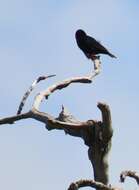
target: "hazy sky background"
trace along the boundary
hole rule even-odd
[[[47,74],[56,74],[57,76],[39,84],[27,102],[24,111],[28,111],[31,107],[35,96],[40,90],[44,90],[51,84],[72,76],[80,76],[87,75],[91,69],[91,63],[77,47],[74,36],[77,29],[81,28],[104,44],[119,59],[112,59],[107,56],[102,56],[102,71],[92,84],[75,84],[63,90],[52,95],[47,102],[42,103],[41,110],[45,111],[57,116],[61,109],[63,103],[79,120],[96,119],[100,120],[101,116],[100,112],[97,108],[97,101],[107,102],[111,108],[114,133],[112,150],[110,156],[110,182],[114,185],[122,186],[119,182],[119,175],[122,170],[129,169],[139,171],[139,156],[138,152],[139,138],[138,114],[139,102],[139,65],[138,61],[139,47],[139,0],[69,0],[71,1],[57,0],[0,0],[0,89],[1,94],[0,103],[0,117],[10,116],[15,114],[18,106],[23,95],[34,79],[40,75]],[[71,182],[83,178],[92,178],[93,175],[91,165],[87,156],[87,148],[81,139],[67,136],[61,131],[54,131],[48,132],[45,128],[43,124],[33,120],[20,121],[13,125],[6,125],[0,126],[0,189],[7,190],[42,190],[53,189],[65,190]],[[126,189],[137,188],[136,184],[133,180],[127,179],[124,186]]]

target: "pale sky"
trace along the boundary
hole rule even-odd
[[[1,67],[0,74],[0,90],[1,94],[0,103],[0,117],[10,116],[15,114],[23,94],[35,78],[44,74],[56,74],[56,78],[52,78],[47,82],[45,81],[38,85],[27,102],[24,111],[28,111],[31,107],[35,96],[40,90],[44,90],[50,85],[69,77],[87,75],[91,69],[91,63],[78,48],[75,41],[75,31],[80,28],[84,29],[87,33],[103,43],[119,59],[112,59],[107,56],[102,56],[102,69],[101,73],[92,84],[75,84],[63,90],[52,95],[47,102],[42,103],[41,110],[48,112],[56,117],[61,110],[62,103],[80,120],[96,119],[101,120],[101,115],[96,106],[98,101],[107,102],[111,109],[114,132],[112,150],[110,154],[110,183],[114,185],[126,187],[125,189],[137,188],[136,183],[128,178],[124,186],[119,183],[119,175],[122,170],[129,169],[139,171],[139,156],[138,152],[139,136],[138,118],[139,96],[139,66],[138,62],[139,46],[139,24],[138,20],[139,16],[139,1],[135,0],[130,1],[128,0],[72,0],[68,1],[60,0],[42,0],[38,1],[34,0],[0,0],[0,63]],[[65,190],[69,185],[72,182],[82,178],[92,178],[93,175],[91,165],[87,156],[87,148],[81,139],[76,138],[66,135],[61,131],[54,131],[48,132],[42,123],[37,122],[33,120],[20,121],[13,125],[4,125],[0,127],[0,148],[1,152],[0,161],[0,189],[7,190],[37,190],[58,189]],[[84,188],[88,190],[91,188]]]

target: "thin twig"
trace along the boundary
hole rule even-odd
[[[57,75],[49,75],[47,76],[41,76],[39,77],[35,80],[34,81],[27,91],[25,93],[22,99],[17,112],[17,115],[21,114],[21,112],[23,108],[28,97],[35,87],[36,87],[37,83],[41,82],[40,81],[48,79],[48,78],[56,76]]]

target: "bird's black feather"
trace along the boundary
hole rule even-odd
[[[83,30],[77,30],[76,33],[76,41],[79,48],[83,51],[85,55],[89,58],[92,56],[94,56],[98,54],[106,54],[112,57],[117,58],[112,54],[99,42],[92,37],[91,37],[87,35],[86,34]]]

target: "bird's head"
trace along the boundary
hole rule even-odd
[[[86,35],[86,33],[82,30],[80,29],[76,31],[75,35],[76,39],[81,39],[85,37]]]

